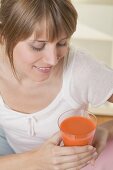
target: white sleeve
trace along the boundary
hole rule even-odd
[[[74,62],[74,64],[72,73],[73,73],[71,80],[71,95],[73,99],[79,103],[83,103],[87,104],[89,103],[94,106],[96,107],[100,105],[105,103],[110,97],[113,93],[113,69],[109,68],[103,64],[98,62],[90,57],[89,55],[84,53],[85,52],[78,52],[74,58],[75,58],[73,62]]]

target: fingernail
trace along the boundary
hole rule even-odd
[[[93,167],[95,164],[96,158],[94,160],[93,158],[90,162],[90,163]],[[95,157],[99,154],[97,153],[96,151],[93,155],[93,157]]]
[[[90,145],[88,147],[89,150],[92,150],[94,147]]]
[[[95,164],[95,160],[94,159],[90,161],[90,163],[93,167]]]
[[[94,152],[93,157],[95,157],[99,154],[97,152]]]
[[[91,151],[91,153],[94,153],[96,150],[97,149],[93,147],[93,149],[89,151]]]
[[[97,148],[93,147],[93,151],[97,150],[95,149]]]

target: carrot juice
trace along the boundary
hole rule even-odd
[[[63,141],[65,146],[79,146],[88,145],[92,143],[93,137],[95,132],[96,126],[96,125],[93,121],[88,118],[80,116],[71,116],[73,117],[69,117],[65,119],[61,122],[60,127],[61,132]]]

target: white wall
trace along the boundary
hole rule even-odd
[[[75,0],[77,1],[80,3],[90,3],[103,4],[113,4],[113,0]],[[74,0],[73,0],[73,1],[74,1]]]
[[[88,4],[76,5],[75,3],[75,7],[77,8],[79,18],[78,18],[80,22],[81,22],[87,25],[105,33],[109,34],[113,36],[113,5],[94,5],[90,4],[86,5]]]
[[[87,4],[88,3],[84,4],[75,3],[77,1],[73,0],[75,8],[77,9],[78,13],[78,23],[76,34],[75,32],[73,41],[77,47],[85,48],[90,52],[91,52],[93,56],[97,59],[101,60],[108,65],[113,68],[113,5]],[[80,23],[82,23],[82,25],[78,24]]]

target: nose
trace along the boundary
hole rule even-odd
[[[44,58],[44,61],[49,64],[54,66],[55,65],[58,63],[58,57],[59,59],[58,54],[58,49],[54,47],[49,47],[51,48],[48,48],[46,55]]]

